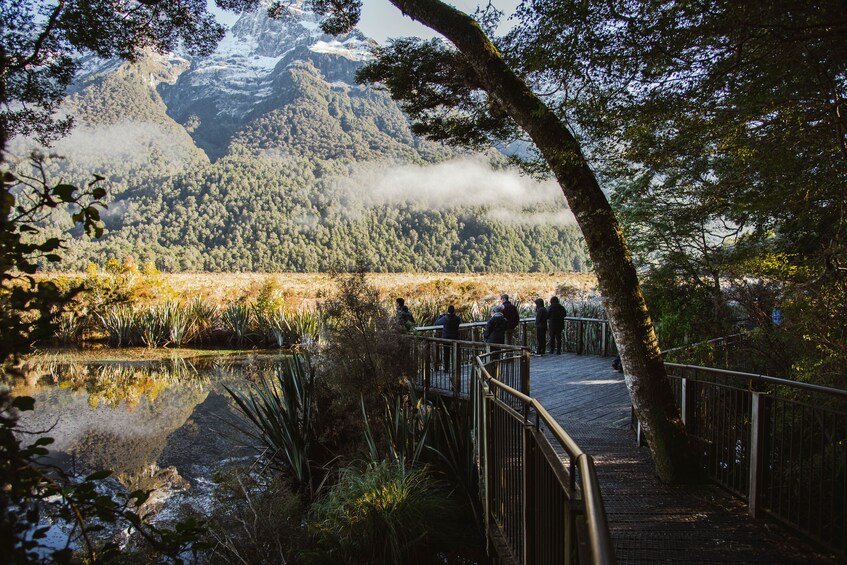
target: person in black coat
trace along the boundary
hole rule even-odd
[[[548,312],[544,305],[543,299],[535,298],[536,310],[535,322],[537,341],[537,355],[543,355],[546,351],[546,347],[548,323]]]
[[[502,305],[497,305],[492,308],[493,315],[487,322],[484,334],[485,343],[504,344],[505,342],[505,338],[507,323],[503,313],[503,309]]]
[[[520,315],[515,305],[510,302],[508,294],[501,294],[501,303],[503,307],[503,314],[507,322],[506,331],[506,343],[510,344],[514,344],[514,331],[518,326],[520,322]]]
[[[566,314],[566,310],[560,303],[558,297],[552,296],[550,302],[550,306],[548,310],[549,347],[550,353],[561,354],[562,346],[562,335]]]
[[[462,322],[461,317],[455,314],[455,309],[453,305],[449,305],[446,314],[441,315],[436,321],[434,325],[441,325],[442,328],[440,337],[444,339],[459,340],[459,327]],[[451,364],[450,361],[452,357],[452,348],[442,345],[443,363],[445,371],[449,372]]]

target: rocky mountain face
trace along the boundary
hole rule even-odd
[[[402,113],[385,94],[356,84],[355,72],[370,56],[371,41],[357,31],[340,38],[323,35],[313,13],[296,11],[283,20],[269,18],[264,9],[241,15],[213,54],[205,57],[151,55],[134,64],[87,59],[66,107],[76,116],[79,128],[100,128],[125,123],[128,137],[133,137],[139,124],[156,124],[164,137],[176,145],[184,145],[187,133],[193,142],[212,162],[232,151],[258,151],[335,158],[362,151],[415,159],[418,146],[426,146],[412,136]],[[315,128],[317,136],[301,135]],[[433,145],[428,152],[439,153]]]

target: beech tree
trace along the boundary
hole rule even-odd
[[[414,131],[455,143],[478,144],[490,136],[496,137],[508,131],[511,122],[526,133],[551,173],[555,176],[584,235],[620,353],[633,405],[649,443],[657,474],[663,481],[676,482],[700,478],[699,462],[685,432],[667,377],[658,343],[628,247],[614,213],[576,137],[559,116],[529,86],[506,61],[477,21],[470,16],[438,0],[390,0],[403,13],[437,31],[451,42],[455,49],[437,43],[404,40],[379,51],[377,61],[362,72],[362,79],[383,83],[415,120]]]

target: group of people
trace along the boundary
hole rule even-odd
[[[543,299],[539,298],[535,299],[535,323],[537,342],[537,355],[544,355],[548,350],[548,332],[549,334],[549,353],[561,354],[562,346],[562,335],[564,328],[566,313],[565,308],[561,305],[558,297],[554,296],[550,300],[550,307],[545,307]]]
[[[561,304],[557,296],[552,296],[549,308],[545,306],[543,299],[539,298],[535,299],[535,323],[537,342],[537,355],[544,355],[548,349],[548,329],[549,331],[549,352],[560,354],[562,349],[562,335],[566,314],[565,308]],[[492,316],[487,323],[484,336],[486,342],[498,344],[513,343],[514,330],[518,326],[520,319],[517,309],[510,301],[508,294],[502,294],[501,303],[492,309]]]
[[[562,349],[562,341],[566,312],[558,297],[554,296],[550,298],[550,304],[547,308],[542,298],[535,299],[535,325],[537,341],[536,355],[544,355],[549,349],[550,353],[560,354]],[[507,293],[500,296],[501,304],[493,306],[491,318],[487,321],[483,335],[485,342],[495,344],[514,344],[514,332],[520,322],[520,316],[516,306],[510,300]],[[459,327],[462,322],[461,317],[456,314],[454,306],[450,304],[446,312],[435,321],[435,325],[442,326],[441,337],[445,339],[459,339]],[[396,298],[397,309],[396,320],[405,330],[411,330],[416,323],[403,298]]]

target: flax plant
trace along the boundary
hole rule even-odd
[[[80,340],[85,323],[85,318],[76,313],[77,312],[63,312],[57,321],[57,326],[55,332],[55,336],[59,342],[66,345],[76,343]]]
[[[256,321],[257,330],[269,343],[273,343],[280,348],[286,344],[291,342],[292,329],[287,317],[285,309],[282,305],[277,305],[271,309],[261,307],[258,303],[253,305],[254,318]]]
[[[296,354],[288,359],[286,364],[277,368],[274,380],[265,375],[246,392],[233,388],[225,387],[249,425],[242,425],[238,428],[264,448],[264,458],[270,467],[289,473],[297,488],[310,499],[314,496],[314,490],[310,451],[314,443],[313,409],[314,373],[306,359]]]
[[[319,336],[321,327],[320,316],[317,311],[309,309],[303,309],[290,314],[288,318],[290,322],[290,326],[292,334],[291,344],[304,344],[316,342]]]
[[[134,343],[135,332],[137,327],[135,314],[132,308],[127,305],[119,305],[108,309],[104,314],[97,314],[98,319],[102,327],[107,333],[111,342],[117,347],[124,346],[128,346]]]
[[[457,531],[455,522],[456,509],[445,488],[424,468],[409,469],[398,461],[386,461],[369,465],[362,470],[346,469],[336,485],[312,507],[307,526],[316,543],[316,548],[305,553],[308,561],[315,563],[390,563],[394,564],[415,563],[444,563],[444,547],[450,545],[452,541],[446,543]]]
[[[240,344],[246,339],[250,331],[250,327],[253,317],[251,307],[242,302],[237,302],[226,306],[221,313],[221,322],[224,328],[231,333],[232,337]]]
[[[373,433],[363,399],[360,405],[365,424],[365,436],[371,463],[376,464],[384,460],[397,463],[407,467],[414,467],[419,463],[427,443],[427,436],[429,432],[432,412],[432,407],[419,398],[412,384],[408,382],[407,395],[396,395],[393,404],[386,397],[382,431],[386,450],[383,456]]]
[[[166,342],[168,336],[170,323],[169,317],[170,313],[166,306],[150,306],[140,312],[138,319],[139,332],[142,342],[149,348],[154,348]]]
[[[166,325],[168,342],[180,348],[194,338],[195,332],[196,319],[193,315],[190,308],[186,308],[179,301],[169,301],[162,309],[163,313],[162,320]]]
[[[188,309],[195,322],[195,340],[204,341],[210,338],[213,331],[219,323],[220,315],[218,307],[213,303],[205,299],[201,296],[195,296],[189,304]]]

